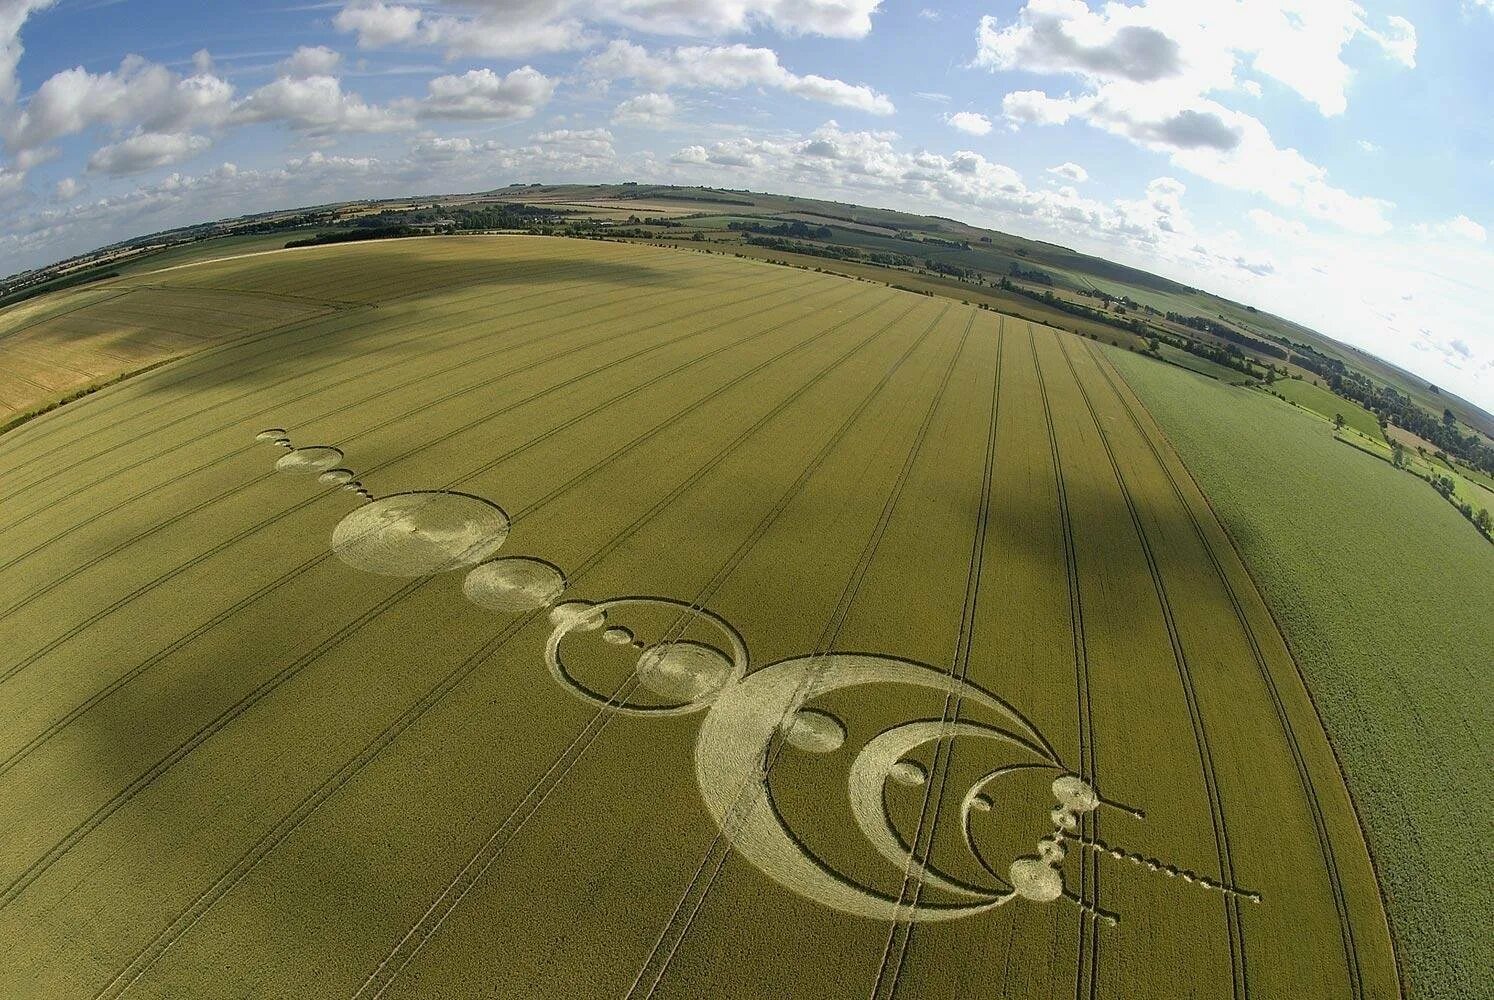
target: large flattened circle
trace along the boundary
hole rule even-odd
[[[524,557],[510,557],[484,563],[471,570],[464,581],[463,590],[467,599],[484,608],[515,613],[532,611],[554,603],[565,590],[565,578],[558,568],[545,561]]]
[[[392,495],[369,503],[351,512],[337,525],[332,536],[332,551],[346,564],[363,571],[386,576],[413,577],[430,575],[477,564],[493,555],[507,539],[511,521],[503,510],[488,500],[462,493],[439,491],[422,491]]]

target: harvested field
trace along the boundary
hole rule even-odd
[[[0,450],[0,927],[0,995],[11,997],[915,997],[1132,997],[1375,998],[1397,994],[1397,972],[1375,878],[1343,781],[1284,640],[1210,507],[1107,353],[1088,341],[991,311],[758,261],[624,244],[511,236],[358,243],[204,264],[110,283],[119,294],[349,305],[193,355],[22,424]]]

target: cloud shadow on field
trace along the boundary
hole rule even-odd
[[[547,326],[559,333],[572,312],[605,304],[610,293],[629,294],[639,309],[625,318],[634,322],[657,302],[656,298],[631,294],[656,288],[661,294],[678,293],[700,283],[699,272],[658,267],[631,261],[591,260],[551,251],[490,259],[479,255],[434,261],[447,265],[432,269],[429,255],[370,256],[368,269],[387,270],[387,281],[370,288],[369,295],[385,295],[363,305],[329,305],[347,292],[332,285],[326,290],[327,310],[221,340],[229,347],[194,363],[191,353],[135,383],[144,407],[225,386],[273,388],[314,368],[378,352],[371,365],[418,357],[465,341],[474,354],[530,339]],[[253,260],[267,270],[235,268],[230,274],[213,274],[213,263],[161,276],[168,279],[183,275],[182,289],[210,287],[217,281],[230,281],[243,292],[270,294],[287,276],[284,263],[296,255],[269,255]],[[563,288],[549,309],[544,295],[524,295],[523,289],[552,287]],[[89,398],[69,404],[73,418],[87,417]],[[46,338],[49,343],[66,347],[65,333]],[[592,322],[601,312],[576,318],[576,326]],[[483,289],[493,290],[493,302],[482,302]],[[368,288],[369,272],[353,280]],[[403,330],[409,335],[390,340],[389,333]],[[241,405],[257,410],[251,397]],[[211,327],[212,317],[206,315],[202,326]],[[374,385],[389,375],[374,375]],[[144,358],[137,367],[156,360]]]

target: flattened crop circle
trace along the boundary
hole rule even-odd
[[[526,612],[553,604],[565,590],[565,579],[559,569],[547,562],[533,558],[509,557],[481,564],[467,574],[463,586],[465,596],[480,607],[507,612]]]
[[[343,461],[343,454],[339,449],[327,446],[308,446],[294,449],[281,456],[275,463],[275,470],[286,473],[309,475],[336,468]]]
[[[333,529],[332,550],[344,563],[362,571],[388,576],[411,577],[429,575],[480,563],[498,551],[509,534],[510,520],[502,509],[488,501],[468,494],[440,491],[422,491],[391,495],[371,502],[351,512]]]

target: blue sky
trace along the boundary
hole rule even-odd
[[[1487,229],[1494,227],[1494,0],[1089,0],[1004,0],[951,4],[866,0],[382,0],[257,2],[158,0],[0,0],[0,273],[31,267],[126,236],[220,216],[355,197],[485,189],[521,180],[652,180],[784,191],[943,214],[1108,256],[1270,309],[1370,350],[1494,408],[1494,252]]]

